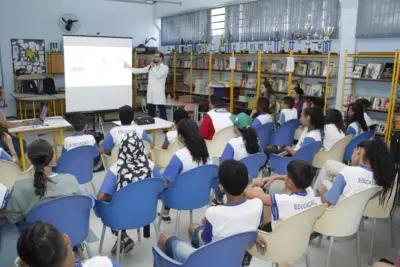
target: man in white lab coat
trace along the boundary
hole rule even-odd
[[[150,64],[150,65],[144,68],[132,68],[125,62],[125,67],[131,70],[135,74],[148,73],[148,80],[147,97],[148,111],[150,116],[155,117],[156,110],[156,106],[158,107],[161,119],[167,120],[165,102],[166,104],[165,87],[166,80],[169,70],[168,66],[163,64],[164,55],[160,52],[156,52],[154,56],[154,60]]]

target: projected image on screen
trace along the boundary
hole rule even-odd
[[[78,36],[64,36],[64,51],[65,73],[66,99],[66,112],[93,111],[115,110],[124,105],[132,105],[132,75],[130,71],[124,68],[124,62],[132,62],[132,40],[127,38],[90,37]]]

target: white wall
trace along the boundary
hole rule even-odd
[[[7,92],[7,100],[9,107],[5,110],[6,116],[16,116],[16,111],[14,101],[8,94],[14,91],[12,66],[10,38],[19,38],[45,39],[47,50],[50,42],[60,42],[63,33],[57,24],[60,16],[66,13],[71,13],[76,15],[81,21],[81,27],[77,34],[88,35],[94,35],[98,32],[105,36],[118,36],[133,37],[133,42],[134,46],[144,42],[145,38],[154,36],[158,37],[158,31],[154,24],[153,13],[153,8],[149,5],[137,4],[100,0],[0,0],[0,46],[2,58],[2,63],[4,75],[4,85]],[[56,86],[63,86],[63,77],[60,77],[56,79]],[[158,42],[150,45],[158,46]]]

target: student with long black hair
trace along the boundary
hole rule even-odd
[[[199,132],[199,128],[195,121],[188,119],[183,119],[179,122],[177,127],[178,137],[185,147],[177,151],[171,159],[164,172],[163,175],[169,184],[173,184],[176,178],[180,175],[197,167],[205,165],[209,165],[213,163],[212,158],[208,151],[204,138]],[[172,220],[169,215],[169,210],[165,210],[162,219],[168,223]]]
[[[326,111],[325,119],[324,136],[323,143],[323,147],[325,151],[329,151],[335,143],[345,137],[345,129],[342,115],[339,110],[334,109],[330,109]]]
[[[356,136],[366,131],[368,131],[368,127],[365,120],[364,116],[363,107],[360,105],[354,103],[349,105],[348,109],[348,113],[349,123],[347,130],[347,134],[351,135]]]
[[[386,203],[390,197],[392,188],[394,187],[395,175],[392,159],[386,146],[380,139],[376,139],[363,142],[354,150],[351,160],[351,167],[342,163],[334,161],[327,161],[324,165],[316,180],[315,187],[320,194],[322,201],[334,206],[345,198],[367,189],[374,187],[380,187],[379,199],[382,206]]]

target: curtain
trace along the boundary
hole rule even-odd
[[[225,37],[227,38],[228,42],[239,42],[239,27],[240,5],[230,5],[225,8]]]
[[[192,12],[168,17],[162,18],[161,25],[161,45],[165,46],[170,45],[177,45],[181,44],[181,40],[182,38],[185,44],[196,43],[196,44],[206,36],[208,42],[211,40],[211,20],[210,18],[211,10],[202,10],[200,11]]]
[[[400,36],[400,0],[364,0],[359,2],[358,9],[357,23],[356,36],[358,38],[373,38],[396,37]]]

